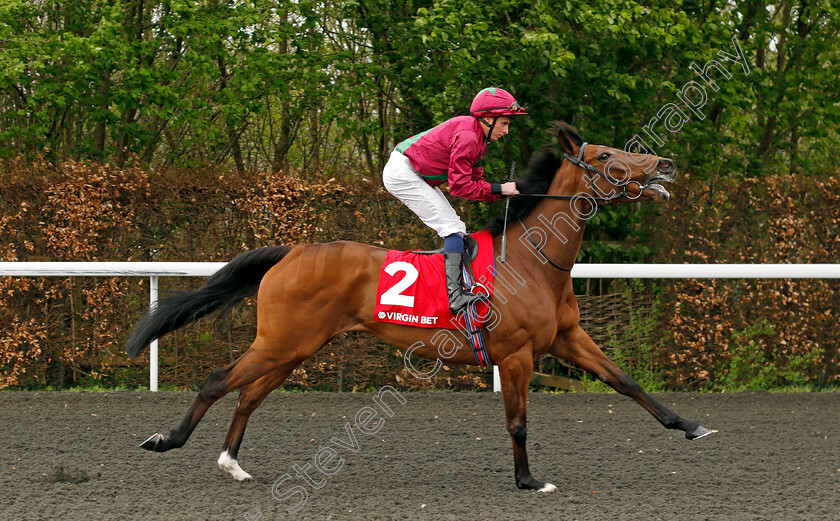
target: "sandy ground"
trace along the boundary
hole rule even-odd
[[[657,520],[840,520],[840,394],[662,394],[657,397],[677,412],[720,432],[690,443],[680,432],[666,430],[631,400],[614,394],[530,394],[528,446],[533,475],[558,485],[558,492],[547,494],[515,489],[510,439],[505,429],[501,396],[488,393],[402,393],[405,404],[390,400],[393,416],[388,416],[372,400],[373,394],[273,393],[252,417],[238,461],[255,479],[238,484],[215,465],[236,398],[229,395],[212,408],[184,448],[160,454],[138,449],[138,443],[157,430],[166,433],[179,422],[195,395],[191,393],[0,393],[0,423],[7,445],[0,456],[0,520],[114,520],[439,520]],[[366,426],[376,434],[366,434],[353,425],[356,414],[369,406],[380,412]],[[326,477],[314,468],[316,458],[323,447],[321,464],[333,472]],[[311,483],[296,476],[295,466],[306,471]]]

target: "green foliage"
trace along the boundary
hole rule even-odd
[[[771,387],[776,381],[777,368],[771,352],[769,354],[760,337],[771,334],[775,328],[768,320],[762,319],[742,330],[733,332],[729,350],[730,357],[727,368],[722,371],[725,375],[723,382],[725,388],[736,389],[740,388],[753,389],[765,389]]]
[[[729,357],[727,363],[719,371],[723,378],[714,384],[715,388],[730,390],[753,390],[778,388],[785,386],[805,386],[811,383],[807,377],[807,370],[815,364],[821,356],[819,350],[811,349],[799,354],[790,356],[786,359],[781,358],[776,348],[768,345],[767,339],[775,332],[775,326],[766,319],[761,319],[741,330],[733,331],[732,340],[729,345]]]
[[[580,378],[581,388],[572,390],[569,392],[596,393],[616,393],[613,389],[601,381],[596,379],[590,375],[586,374]]]
[[[665,338],[661,331],[663,316],[661,297],[655,294],[650,302],[634,301],[632,297],[649,293],[651,289],[639,280],[632,280],[622,288],[623,297],[630,311],[630,322],[620,335],[614,333],[614,325],[610,326],[610,344],[612,348],[609,353],[612,360],[627,373],[648,392],[659,392],[667,389],[667,381],[659,357]]]
[[[489,85],[507,86],[529,110],[530,116],[517,121],[512,135],[490,152],[487,170],[498,178],[512,158],[523,164],[540,142],[550,120],[563,119],[579,126],[589,141],[621,145],[653,121],[668,102],[680,106],[689,119],[672,133],[654,125],[666,144],[653,148],[701,176],[790,171],[812,172],[835,165],[840,109],[825,94],[840,90],[836,73],[840,22],[836,7],[790,2],[770,6],[760,2],[720,5],[612,0],[593,4],[579,0],[505,0],[488,5],[471,0],[292,2],[263,0],[194,2],[163,0],[153,2],[86,0],[70,3],[9,0],[0,7],[0,156],[45,154],[51,158],[96,158],[123,161],[135,153],[145,162],[184,165],[231,163],[240,169],[287,168],[344,171],[348,161],[362,159],[368,175],[377,175],[394,142],[465,111],[474,93]],[[719,91],[709,89],[699,117],[675,97],[685,84],[700,79],[689,67],[716,59],[732,76],[714,72]],[[720,57],[719,52],[734,53],[733,36],[745,52],[750,72]]]

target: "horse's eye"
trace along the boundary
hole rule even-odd
[[[602,161],[606,161],[610,156],[610,154],[608,153],[602,153],[599,158]]]

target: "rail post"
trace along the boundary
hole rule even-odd
[[[150,343],[150,391],[154,392],[158,391],[158,340],[156,339]],[[150,275],[150,310],[154,310],[157,306],[159,289],[159,277],[156,275]]]

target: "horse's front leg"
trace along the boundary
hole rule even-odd
[[[556,490],[555,485],[536,480],[532,475],[529,469],[526,447],[527,430],[526,425],[526,412],[527,396],[533,364],[533,356],[531,351],[523,348],[504,359],[498,364],[500,373],[506,416],[507,428],[512,440],[515,468],[516,486],[521,489],[530,489],[545,492],[550,492]]]
[[[676,429],[684,431],[687,439],[691,440],[701,438],[713,432],[695,422],[684,419],[645,393],[642,389],[631,377],[612,362],[600,349],[583,329],[578,327],[567,332],[561,332],[548,352],[557,357],[568,361],[603,381],[618,392],[633,399],[649,412],[665,427],[669,429]]]

